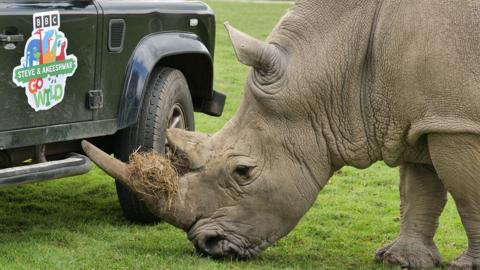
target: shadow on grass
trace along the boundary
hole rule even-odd
[[[0,233],[26,233],[30,230],[45,227],[51,230],[62,229],[75,229],[89,224],[96,225],[100,224],[116,226],[123,226],[128,225],[127,221],[122,217],[120,207],[117,200],[115,189],[111,180],[101,181],[95,180],[96,176],[109,179],[105,176],[100,176],[98,171],[87,175],[35,184],[11,187],[0,189]]]

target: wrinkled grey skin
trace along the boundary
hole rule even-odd
[[[382,159],[389,165],[401,167],[401,203],[402,225],[398,239],[392,244],[377,251],[376,259],[390,265],[429,268],[440,264],[441,258],[433,239],[448,190],[455,200],[469,239],[469,249],[450,265],[450,269],[474,269],[480,267],[480,116],[480,1],[424,0],[359,1],[353,0],[303,0],[296,2],[276,26],[266,42],[256,40],[227,25],[239,61],[252,67],[246,82],[244,99],[234,118],[221,130],[212,136],[171,129],[167,133],[170,146],[188,155],[191,171],[182,177],[174,211],[168,210],[163,202],[140,196],[158,216],[185,230],[199,251],[215,257],[232,256],[244,258],[252,257],[289,232],[311,206],[333,172],[346,165],[365,168]],[[99,161],[93,153],[93,159],[113,175],[112,163]]]

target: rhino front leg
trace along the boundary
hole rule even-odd
[[[480,136],[473,134],[434,134],[428,136],[429,148],[430,154],[435,168],[447,189],[451,194],[454,199],[468,238],[468,249],[457,259],[450,263],[449,270],[476,270],[480,269]]]
[[[400,233],[397,239],[391,244],[376,251],[375,259],[389,265],[396,265],[409,268],[431,268],[441,264],[441,256],[433,240],[438,224],[438,219],[445,205],[447,199],[445,189],[443,185],[432,167],[428,166],[408,163],[400,167],[400,185],[401,203],[400,208],[402,225]]]

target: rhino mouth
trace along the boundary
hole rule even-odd
[[[249,259],[255,256],[271,244],[266,241],[260,241],[260,244],[254,245],[246,238],[232,232],[225,233],[225,230],[213,224],[208,224],[200,226],[197,224],[202,222],[197,222],[188,233],[188,238],[194,245],[199,254],[215,258]]]

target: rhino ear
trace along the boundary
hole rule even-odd
[[[272,44],[254,38],[240,31],[233,27],[226,21],[224,25],[228,32],[236,55],[239,61],[244,64],[253,67],[258,70],[268,73],[275,73],[283,67],[283,61],[284,56],[282,51]]]
[[[180,151],[186,154],[189,162],[189,168],[193,170],[203,167],[211,154],[212,150],[210,145],[209,136],[205,134],[194,132],[174,128],[172,129],[168,129],[166,133],[169,147],[174,151]]]

